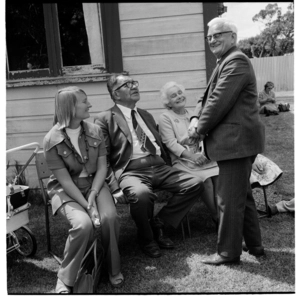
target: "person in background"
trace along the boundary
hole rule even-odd
[[[217,193],[218,197],[219,221],[217,247],[217,254],[201,261],[206,264],[216,265],[227,264],[239,264],[242,251],[243,237],[251,255],[260,256],[265,254],[262,244],[260,228],[255,204],[250,183],[250,177],[252,166],[257,154],[264,152],[265,131],[259,116],[257,104],[257,91],[255,74],[250,60],[237,47],[237,28],[232,22],[223,18],[215,18],[208,23],[208,34],[206,38],[210,49],[217,59],[217,65],[209,81],[203,96],[198,102],[189,127],[189,134],[191,138],[204,140],[204,147],[207,158],[218,163],[219,171]]]
[[[294,213],[295,211],[295,198],[290,199],[292,200],[284,200],[280,201],[274,205],[271,205],[270,207],[272,215],[277,215],[275,214],[289,212]]]
[[[147,255],[154,258],[161,256],[160,248],[173,249],[175,244],[163,234],[164,223],[176,228],[200,196],[204,188],[203,183],[199,177],[193,176],[188,173],[171,167],[166,164],[168,157],[163,145],[153,116],[145,110],[137,108],[136,104],[140,100],[139,83],[128,76],[120,74],[113,74],[108,78],[107,87],[111,97],[115,105],[109,109],[98,114],[94,121],[102,130],[105,139],[108,152],[108,162],[109,166],[107,180],[112,193],[118,203],[130,203],[130,213],[137,227],[138,241],[143,252]],[[154,203],[157,198],[154,189],[166,190],[174,195],[155,217],[154,215]]]
[[[267,186],[275,182],[283,173],[281,169],[273,162],[266,157],[260,154],[258,154],[253,165],[253,168],[250,179],[250,183],[255,187],[256,183],[259,183],[260,186]],[[294,213],[295,209],[295,205],[294,198],[290,200],[284,200],[277,202],[279,203],[269,205],[270,210],[272,215],[275,215],[279,213],[288,212]]]
[[[58,272],[58,278],[56,288],[56,293],[71,293],[84,255],[89,244],[93,241],[95,228],[99,227],[101,221],[101,239],[105,251],[108,264],[109,278],[111,284],[116,287],[122,285],[124,278],[120,269],[120,257],[118,248],[119,228],[119,222],[114,201],[105,182],[107,171],[105,141],[100,128],[94,124],[84,121],[90,117],[89,110],[91,106],[84,91],[76,87],[71,86],[59,90],[55,97],[55,105],[54,126],[46,135],[43,142],[44,152],[47,164],[52,173],[46,188],[51,200],[53,215],[57,214],[71,225],[65,246],[63,260]]]
[[[215,224],[218,224],[218,215],[216,194],[217,178],[219,173],[219,169],[216,162],[212,162],[205,157],[203,150],[203,143],[198,141],[192,143],[188,135],[188,127],[190,123],[190,118],[192,114],[185,108],[186,102],[185,88],[181,85],[171,81],[166,83],[161,89],[160,94],[160,98],[164,106],[167,110],[159,116],[159,131],[163,142],[166,146],[170,154],[172,166],[178,169],[184,170],[196,176],[199,176],[204,182],[205,189],[201,196],[201,198],[208,208]]]
[[[258,101],[260,105],[259,113],[262,114],[266,114],[266,116],[273,115],[277,115],[279,114],[279,110],[276,104],[276,102],[275,93],[271,90],[274,88],[274,84],[273,83],[269,81],[264,86],[264,90],[258,94]]]

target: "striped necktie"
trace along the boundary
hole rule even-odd
[[[142,151],[146,152],[147,150],[150,154],[155,155],[156,153],[156,149],[152,142],[150,140],[141,127],[138,123],[135,116],[135,110],[132,110],[131,112],[133,127],[136,133],[138,138],[142,145],[141,147]]]

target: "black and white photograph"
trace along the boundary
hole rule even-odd
[[[5,141],[6,193],[6,237],[1,294],[7,297],[33,295],[142,296],[183,297],[246,295],[296,297],[295,222],[295,149],[294,88],[296,65],[294,61],[294,2],[137,2],[23,1],[7,0],[2,3],[2,46],[3,102],[3,137]]]

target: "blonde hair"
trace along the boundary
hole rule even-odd
[[[59,90],[56,94],[55,97],[55,107],[54,122],[53,120],[54,125],[59,122],[59,129],[64,129],[62,128],[68,127],[72,119],[75,115],[77,99],[76,93],[80,93],[81,92],[86,95],[86,93],[81,89],[75,86],[70,86]]]
[[[170,99],[168,98],[168,94],[167,94],[170,88],[174,87],[178,87],[184,94],[185,90],[184,86],[176,83],[177,82],[171,81],[169,82],[168,82],[161,88],[160,93],[160,98],[162,103],[165,108],[170,109],[172,109],[169,106]]]

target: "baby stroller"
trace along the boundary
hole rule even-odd
[[[31,143],[13,149],[7,150],[6,153],[10,153],[16,151],[26,148],[30,148],[35,147],[35,150],[18,174],[17,173],[12,182],[6,182],[6,231],[7,253],[17,250],[22,255],[27,257],[32,256],[36,253],[37,247],[37,243],[34,235],[30,229],[26,225],[29,221],[28,210],[30,207],[30,203],[28,203],[29,186],[18,185],[19,178],[31,161],[34,158],[40,147],[38,143]]]

